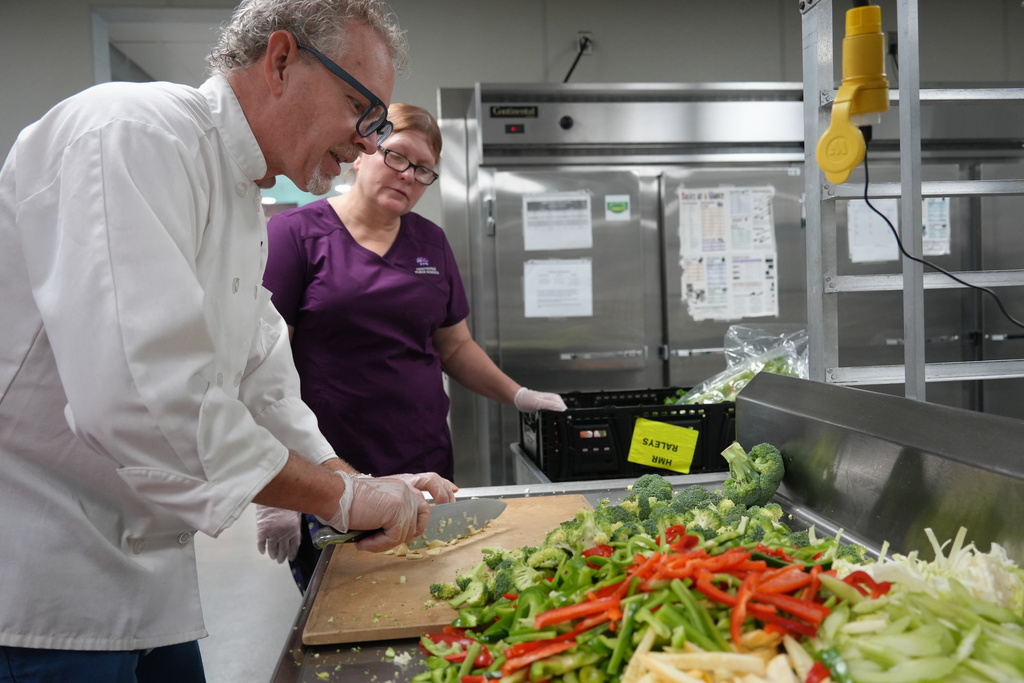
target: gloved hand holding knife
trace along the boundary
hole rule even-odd
[[[398,495],[399,499],[406,499],[406,493],[394,486],[396,481],[404,483],[413,495],[422,497],[422,492],[429,493],[436,504],[453,502],[458,486],[435,473],[400,474],[376,479],[367,475],[351,474],[336,470],[336,474],[346,479],[346,491],[339,502],[339,512],[330,520],[317,519],[340,531],[367,528],[357,523],[363,519],[378,519],[369,529],[381,528],[380,514],[395,514],[387,506],[397,499],[387,497],[389,493]],[[258,550],[280,563],[295,559],[301,540],[301,515],[297,512],[258,504],[256,513]],[[359,549],[379,552],[393,547],[408,540],[393,540],[400,535],[397,526],[407,526],[407,521],[395,519],[396,527],[389,530],[391,534],[377,534],[356,542]],[[360,514],[353,519],[349,513],[353,507],[359,508]],[[422,516],[422,505],[416,503],[417,517]],[[421,526],[416,536],[423,531]]]

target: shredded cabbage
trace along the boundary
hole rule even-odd
[[[954,540],[940,544],[931,528],[925,530],[935,553],[933,562],[921,559],[917,550],[906,555],[894,554],[888,557],[883,554],[878,562],[865,565],[837,562],[836,568],[840,578],[856,570],[866,571],[877,581],[888,581],[901,584],[908,589],[929,594],[935,597],[948,596],[952,591],[949,580],[954,578],[967,589],[973,597],[1005,608],[1020,616],[1024,616],[1024,572],[1007,554],[1004,547],[992,542],[990,552],[981,553],[973,543],[963,545],[967,530],[962,526]],[[943,553],[949,545],[949,555]]]

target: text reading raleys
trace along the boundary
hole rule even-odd
[[[692,463],[699,434],[698,430],[645,419],[637,417],[628,456],[629,461],[637,464],[666,469],[682,473],[689,473]]]

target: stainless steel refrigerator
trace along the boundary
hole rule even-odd
[[[444,138],[440,185],[444,223],[469,293],[473,336],[506,373],[526,387],[563,393],[694,386],[726,368],[722,341],[730,324],[801,327],[808,318],[805,271],[802,85],[798,83],[722,84],[488,84],[439,91],[439,120]],[[449,386],[457,478],[462,485],[505,484],[517,481],[518,412],[473,395],[453,383]],[[929,360],[959,360],[998,352],[1013,340],[993,341],[1010,331],[992,321],[988,303],[966,289],[929,293],[926,317]],[[1004,234],[1016,206],[1006,197],[983,204],[953,198],[945,206],[950,238],[934,259],[945,268],[958,271],[987,258],[1014,263],[1024,244]],[[850,364],[901,363],[902,310],[899,292],[845,295],[841,302],[842,352]],[[1021,146],[1004,140],[973,153],[951,137],[929,147],[924,179],[944,180],[1011,172]],[[1024,388],[1009,380],[998,389],[975,382],[946,384],[929,393],[929,401],[1008,414],[1019,412],[1005,405],[1007,394]],[[869,158],[872,180],[898,180],[898,157],[890,134],[881,126]],[[859,262],[852,256],[841,265],[850,272],[898,272],[898,261]],[[929,122],[938,130],[972,128],[971,120]],[[846,205],[838,206],[837,239],[847,240]],[[871,390],[900,394],[900,387],[880,386]],[[863,216],[855,206],[849,216]]]

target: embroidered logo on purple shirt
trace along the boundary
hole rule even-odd
[[[438,275],[439,273],[435,267],[431,266],[428,258],[421,256],[416,258],[416,262],[417,266],[414,272],[417,274],[425,274]]]

